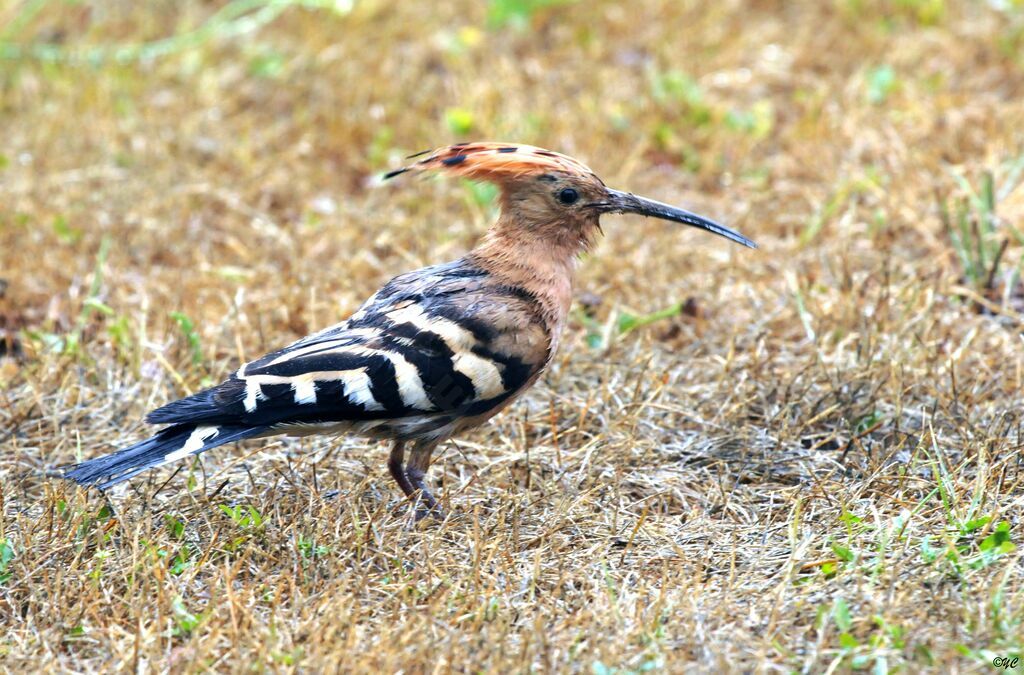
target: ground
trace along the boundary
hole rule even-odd
[[[433,3],[290,1],[74,2],[27,0],[0,5],[0,661],[4,671],[88,670],[445,672],[918,671],[992,672],[1024,651],[1022,328],[1021,266],[1024,218],[1024,6],[1019,1],[879,0],[612,3],[547,0]],[[343,318],[390,276],[468,251],[493,216],[492,190],[459,182],[379,179],[411,152],[474,138],[532,143],[580,157],[611,185],[700,211],[757,240],[758,251],[660,221],[606,216],[601,246],[581,263],[572,320],[553,368],[528,395],[486,426],[445,447],[429,477],[451,512],[448,521],[415,523],[385,469],[386,449],[357,438],[256,441],[218,449],[196,462],[151,472],[104,497],[47,476],[48,469],[113,450],[147,435],[146,411],[219,380],[243,361]]]

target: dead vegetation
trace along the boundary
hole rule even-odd
[[[581,3],[493,0],[487,3],[195,2],[178,3],[10,2],[0,10],[0,647],[4,670],[574,671],[596,673],[780,670],[989,671],[994,658],[1021,656],[1024,613],[1022,562],[1021,264],[1024,223],[1024,6],[1007,1]],[[148,474],[107,500],[46,478],[46,468],[99,454],[142,436],[145,411],[222,377],[241,361],[337,320],[393,274],[465,252],[492,216],[488,188],[440,182],[380,185],[377,176],[414,150],[477,137],[534,143],[580,156],[611,183],[716,216],[759,241],[757,253],[654,221],[607,218],[604,243],[583,264],[576,316],[553,371],[525,400],[444,454],[431,473],[454,518],[414,527],[385,470],[383,449],[357,439],[268,441],[223,448],[191,466]]]

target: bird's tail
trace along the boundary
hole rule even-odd
[[[115,452],[71,466],[63,472],[63,477],[84,486],[97,486],[104,489],[130,478],[145,470],[191,456],[229,442],[259,435],[267,431],[267,427],[218,425],[176,424],[160,431],[150,438]]]

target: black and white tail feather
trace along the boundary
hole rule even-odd
[[[266,431],[266,427],[215,425],[177,424],[160,431],[150,438],[116,452],[77,464],[66,471],[64,477],[82,485],[106,489],[130,478],[148,469],[177,461],[227,443],[257,436]]]

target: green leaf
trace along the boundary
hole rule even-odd
[[[619,333],[622,334],[632,330],[639,325],[639,318],[626,312],[622,312],[618,317],[617,326]]]
[[[114,344],[122,354],[127,352],[133,343],[131,329],[128,318],[122,315],[118,317],[107,326],[107,332],[110,336]]]
[[[624,335],[629,332],[638,328],[669,318],[677,316],[682,312],[683,307],[683,303],[680,302],[658,311],[642,316],[635,316],[624,312],[620,314],[617,324],[617,328],[620,335]]]
[[[766,138],[771,132],[774,125],[774,110],[770,101],[765,100],[756,102],[749,110],[730,110],[725,117],[725,123],[727,127],[735,131],[760,139]]]
[[[9,570],[9,564],[15,557],[15,551],[8,538],[0,539],[0,584],[6,583],[10,578],[12,574]]]
[[[185,548],[181,548],[174,557],[171,564],[168,569],[171,574],[176,576],[181,574],[191,566],[191,562]]]
[[[97,298],[93,297],[88,297],[83,303],[83,308],[91,309],[108,316],[114,315],[115,311]]]
[[[961,529],[963,534],[968,534],[983,528],[991,520],[991,516],[985,516],[980,518],[969,520],[963,524]]]
[[[1016,545],[1010,540],[1010,526],[1005,520],[998,524],[993,532],[980,543],[980,548],[983,552],[987,551],[998,554],[1008,553],[1016,550]]]
[[[82,238],[83,232],[81,229],[72,227],[63,215],[57,215],[52,222],[52,228],[58,239],[65,244],[75,244]]]
[[[888,65],[882,65],[872,70],[868,75],[868,80],[867,84],[868,92],[868,100],[873,104],[878,105],[884,103],[888,97],[894,90],[897,84],[896,74],[892,67]]]
[[[664,105],[682,105],[684,121],[692,127],[704,127],[716,119],[715,110],[704,101],[704,94],[698,82],[686,73],[677,70],[653,71],[649,77],[652,98]],[[763,121],[757,117],[767,110],[763,108],[756,110],[752,108],[749,129],[752,133],[759,129]],[[726,120],[726,125],[738,130],[746,130],[742,114],[738,117],[734,117],[733,124]],[[663,126],[658,132],[664,142],[666,136],[674,134],[669,126]]]
[[[252,528],[256,529],[262,527],[264,523],[264,518],[252,505],[240,505],[230,506],[226,504],[220,504],[219,509],[233,521],[238,525],[244,528]]]
[[[854,434],[861,434],[870,429],[883,419],[882,413],[874,409],[872,412],[859,418],[855,424],[854,429]]]
[[[175,596],[172,602],[172,611],[176,626],[173,632],[177,635],[188,635],[201,624],[204,618],[202,614],[198,615],[193,614],[186,608],[182,599],[180,596]]]
[[[489,0],[487,20],[489,26],[493,28],[512,27],[519,29],[524,29],[528,27],[535,13],[541,9],[570,4],[571,0]]]
[[[304,652],[302,648],[297,648],[290,652],[275,651],[271,652],[271,657],[274,661],[285,665],[292,666],[302,657]]]
[[[281,77],[284,72],[286,60],[283,55],[275,51],[270,51],[258,55],[251,59],[249,65],[249,71],[253,76],[269,79],[276,79]]]
[[[200,365],[203,359],[200,339],[192,321],[188,316],[181,312],[171,312],[170,316],[176,323],[179,329],[185,337],[191,352],[191,359],[194,365]]]
[[[181,539],[184,534],[185,528],[184,522],[174,516],[166,513],[164,517],[166,527],[171,537],[175,539]]]
[[[921,555],[925,562],[930,564],[936,561],[941,553],[941,549],[937,549],[931,546],[929,536],[924,536],[920,544]]]
[[[838,628],[844,633],[849,632],[852,626],[852,619],[847,604],[843,598],[840,597],[835,599],[832,612],[832,616]]]
[[[494,206],[498,193],[498,187],[490,183],[474,181],[463,179],[463,184],[469,194],[471,200],[476,206],[489,209]]]
[[[324,556],[330,552],[330,547],[323,545],[316,545],[314,540],[299,535],[297,544],[302,557],[307,559]]]
[[[855,557],[853,553],[849,548],[833,543],[830,548],[836,556],[836,557],[845,562],[853,562]]]
[[[686,73],[678,70],[670,70],[663,72],[654,72],[650,78],[652,94],[656,101],[662,102],[677,101],[685,103],[691,106],[703,106],[703,93],[697,81]]]
[[[852,525],[854,524],[861,523],[863,519],[860,517],[844,509],[840,517],[840,521],[848,525]]]
[[[475,125],[473,113],[463,108],[448,108],[444,114],[446,123],[451,133],[455,135],[462,136],[469,133],[473,130]]]
[[[844,632],[840,634],[839,639],[840,646],[844,649],[854,649],[859,646],[859,642],[848,632]]]

